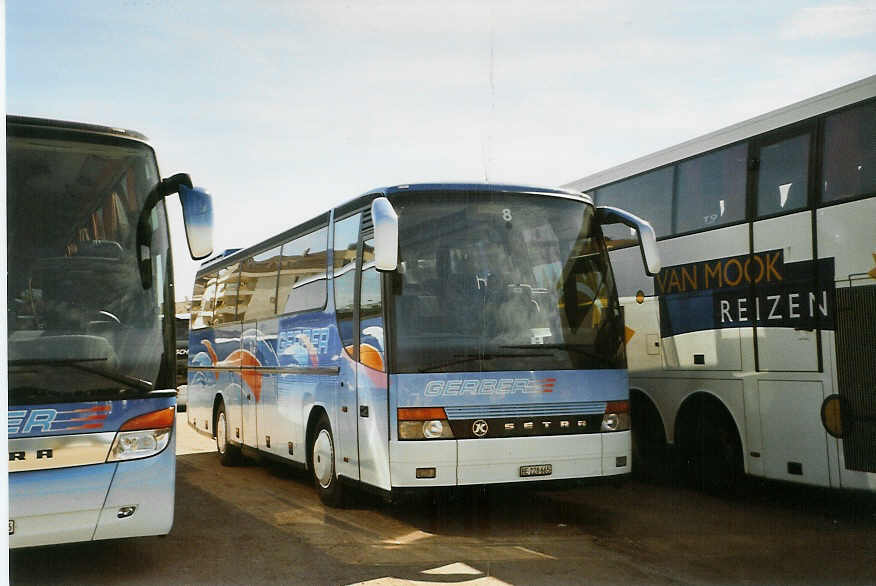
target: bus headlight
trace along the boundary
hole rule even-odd
[[[170,407],[133,418],[122,425],[113,442],[107,458],[107,462],[132,460],[144,458],[156,455],[164,450],[169,443],[171,436],[174,419],[175,407]]]
[[[144,458],[158,454],[165,449],[169,442],[172,429],[164,429],[130,432],[121,432],[117,434],[110,451],[107,461],[123,461]]]
[[[444,437],[445,429],[449,431],[449,425],[447,421],[443,420],[432,420],[424,422],[422,432],[424,437],[431,439],[436,438]]]
[[[398,428],[400,440],[443,439],[453,439],[453,433],[443,408],[398,408]]]
[[[606,404],[606,410],[602,420],[601,431],[606,432],[626,431],[630,429],[629,405],[628,401],[611,401]]]

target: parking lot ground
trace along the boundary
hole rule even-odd
[[[216,448],[215,440],[208,435],[196,432],[187,424],[186,412],[177,412],[176,417],[176,427],[177,431],[176,440],[176,452],[178,456],[195,453],[214,452]]]
[[[269,584],[465,584],[469,585],[598,583],[673,584],[798,583],[803,584],[876,583],[876,499],[871,495],[858,495],[755,482],[745,496],[718,498],[674,486],[629,482],[621,486],[507,487],[421,495],[396,505],[359,493],[347,509],[327,509],[319,501],[306,473],[279,466],[250,464],[232,468],[221,467],[214,453],[187,453],[178,456],[176,522],[170,536],[19,550],[10,553],[12,583],[127,584]]]

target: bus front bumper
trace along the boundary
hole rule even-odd
[[[175,481],[175,432],[168,445],[159,455],[138,460],[63,468],[9,473],[9,514],[10,524],[9,547],[14,548],[104,539],[167,534],[173,524]]]
[[[599,477],[626,474],[631,471],[631,437],[629,431],[559,436],[458,440],[390,441],[390,461],[391,481],[392,487],[416,487],[469,485]],[[420,469],[420,476],[429,476],[434,467],[434,477],[417,477]],[[550,474],[546,473],[546,465],[550,465]]]

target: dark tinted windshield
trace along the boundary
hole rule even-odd
[[[436,192],[395,198],[393,203],[399,215],[402,270],[392,294],[394,372],[429,372],[618,368],[625,367],[622,339],[623,324],[600,228],[594,220],[593,207],[581,201],[552,197],[479,191],[475,192]]]
[[[162,307],[167,291],[168,238],[163,203],[150,213],[153,283],[151,289],[143,290],[135,257],[135,231],[144,200],[159,179],[152,149],[140,143],[82,133],[64,133],[7,125],[8,340],[10,404],[74,401],[123,397],[150,390],[158,377],[163,349]]]

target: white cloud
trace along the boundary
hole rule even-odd
[[[845,3],[811,7],[804,8],[795,13],[780,31],[780,38],[788,40],[811,39],[845,39],[876,35],[876,2],[868,1],[856,3]]]

